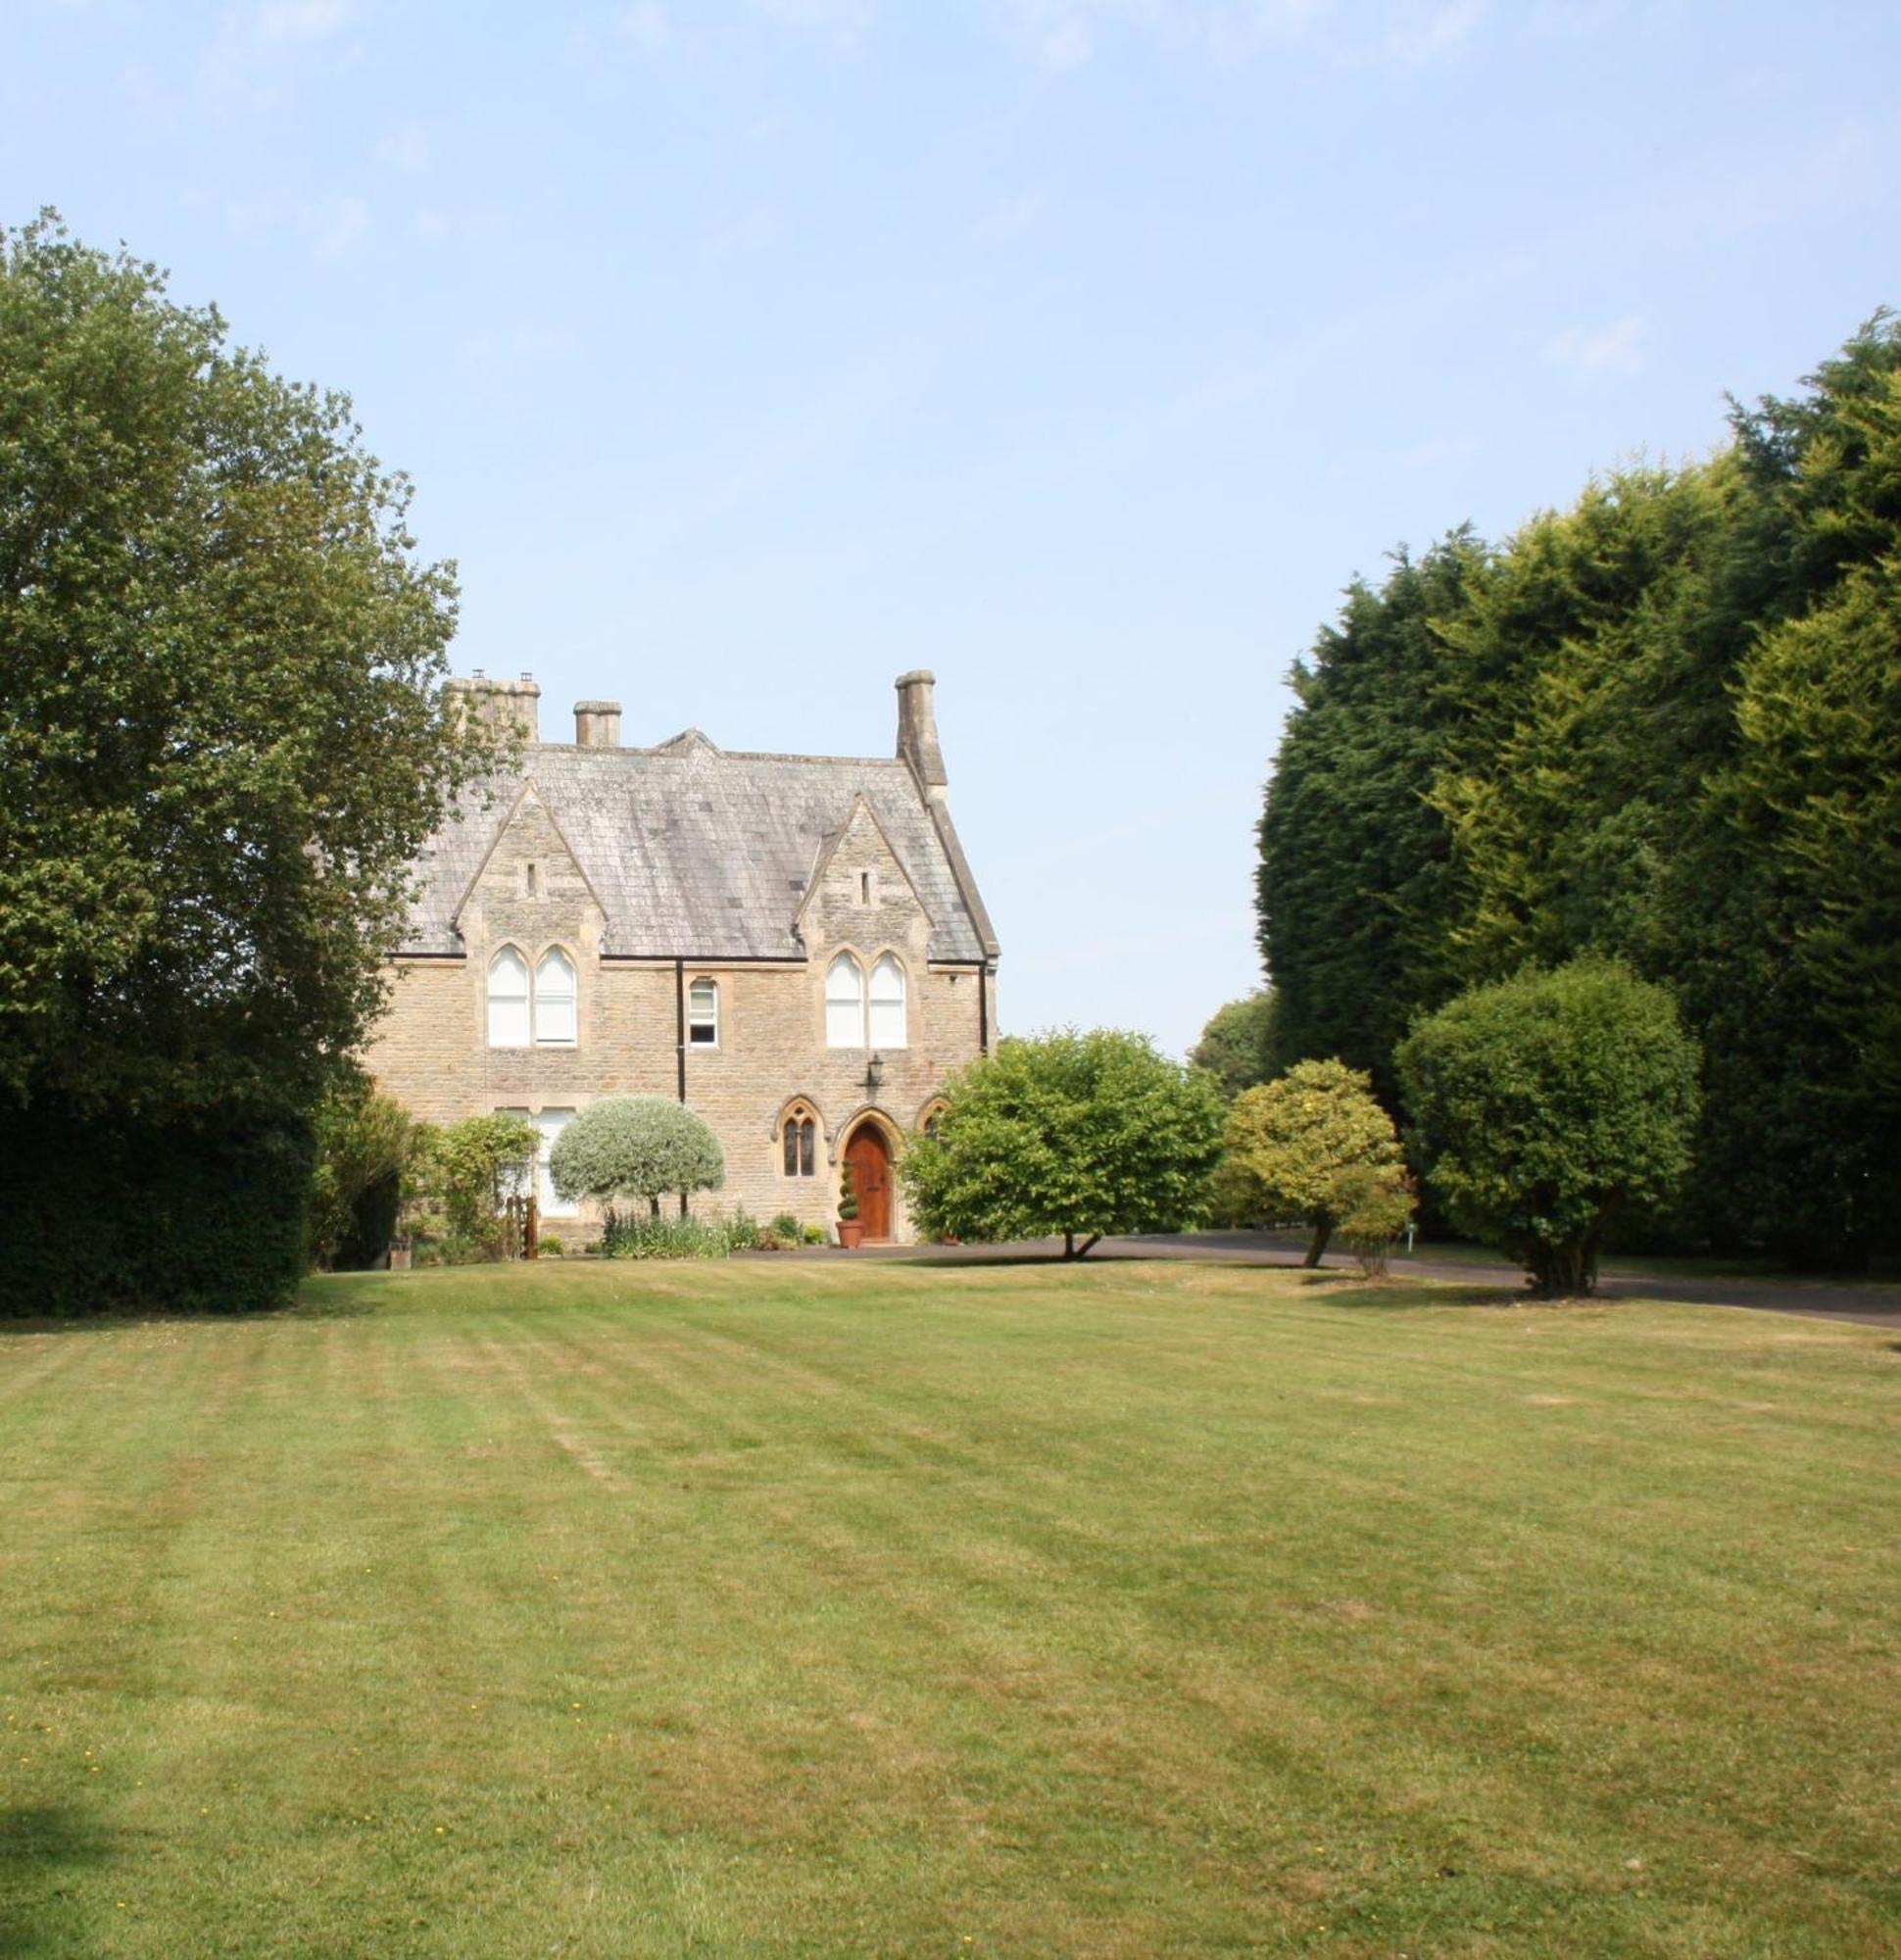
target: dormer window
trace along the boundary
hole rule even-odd
[[[695,1046],[717,1047],[719,1038],[718,1021],[718,989],[715,982],[707,978],[694,980],[689,990],[687,1022],[689,1043]]]

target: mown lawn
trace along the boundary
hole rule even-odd
[[[319,1281],[286,1317],[0,1332],[0,1954],[32,1955],[1473,1954],[1886,1956],[1901,1950],[1901,1353],[1883,1331],[1712,1308],[1503,1305],[1493,1297],[1175,1265],[941,1269],[789,1258],[683,1268],[578,1265]]]

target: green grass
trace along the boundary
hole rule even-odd
[[[1624,1305],[1528,1307],[1487,1296],[1177,1265],[941,1269],[791,1259],[671,1269],[586,1264],[324,1280],[278,1319],[121,1324],[0,1334],[0,1955],[1616,1955],[1891,1956],[1901,1944],[1901,1354],[1885,1332],[1737,1311]]]

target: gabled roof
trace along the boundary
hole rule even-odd
[[[607,916],[603,952],[626,956],[720,957],[801,956],[795,922],[823,845],[846,824],[860,795],[932,922],[931,958],[975,961],[995,953],[983,912],[941,807],[935,815],[908,762],[898,759],[847,759],[723,753],[695,729],[654,750],[531,744],[517,771],[478,789],[471,789],[417,861],[422,884],[403,945],[407,953],[460,953],[457,910],[530,782]]]
[[[853,795],[851,807],[843,819],[821,841],[807,879],[805,891],[799,901],[794,919],[795,932],[802,932],[804,912],[817,894],[833,857],[851,831],[861,809],[877,835],[898,861],[901,869],[905,869],[904,860],[892,842],[863,792],[859,791]],[[935,916],[913,882],[912,889],[928,923],[935,927]]]

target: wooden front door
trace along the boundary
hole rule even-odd
[[[845,1155],[853,1174],[864,1241],[888,1241],[891,1236],[891,1155],[883,1135],[875,1125],[867,1122],[856,1130],[847,1144]]]

